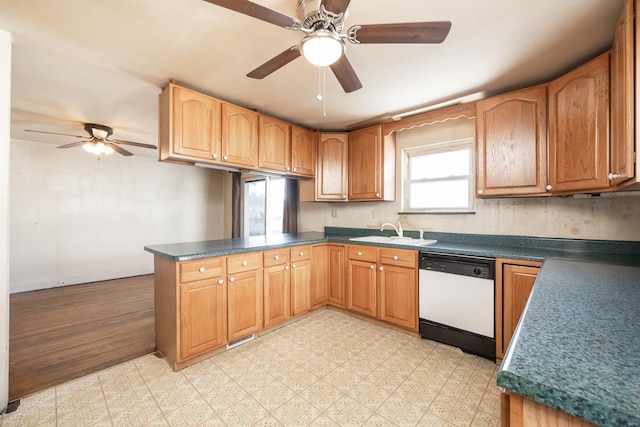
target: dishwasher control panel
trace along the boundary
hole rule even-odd
[[[454,255],[441,255],[420,253],[419,269],[479,278],[490,279],[494,279],[495,275],[495,260],[490,258],[469,257]]]

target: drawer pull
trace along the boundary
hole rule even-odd
[[[300,252],[299,255],[300,257],[304,256],[304,252]]]
[[[379,268],[380,271],[383,271],[384,269],[383,265],[382,267],[381,265]]]
[[[393,259],[396,261],[399,259],[398,256],[394,256]]]
[[[221,285],[225,282],[224,281],[223,279],[219,279],[217,283],[220,285]]]
[[[205,267],[200,267],[199,269],[200,273],[204,273],[205,271]]]
[[[375,265],[371,265],[370,268],[372,270],[376,269],[375,268]]]
[[[288,265],[284,267],[284,270],[287,271],[289,270],[289,266]]]
[[[242,261],[242,266],[247,266],[247,261],[245,260],[246,261]]]
[[[362,252],[359,251],[357,254],[358,256],[362,256]]]
[[[296,264],[292,264],[291,268],[292,267],[294,270],[296,268]]]
[[[275,260],[279,260],[280,256],[279,258],[279,255],[275,255],[274,258]]]
[[[235,277],[230,277],[229,280],[231,282],[235,282]]]

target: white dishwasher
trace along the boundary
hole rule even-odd
[[[489,258],[458,255],[447,255],[421,252],[419,264],[419,330],[422,337],[458,347],[466,352],[478,355],[495,361],[495,259]]]

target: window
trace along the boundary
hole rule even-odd
[[[270,177],[254,177],[244,178],[243,191],[243,233],[244,237],[257,236],[282,233],[283,222],[284,194],[285,182],[284,178]]]
[[[455,141],[412,148],[404,150],[404,166],[403,211],[413,213],[471,212],[473,205],[473,160],[472,156],[473,138],[459,141]]]

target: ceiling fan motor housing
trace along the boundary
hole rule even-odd
[[[342,19],[336,20],[327,19],[327,17],[321,10],[321,0],[298,0],[297,9],[297,13],[298,17],[302,23],[303,28],[310,30],[315,30],[323,28],[333,31],[339,34],[343,28],[343,21],[346,17],[348,13],[348,10],[344,12]]]

